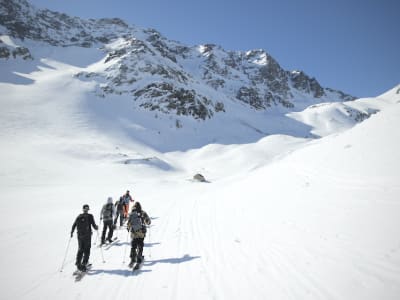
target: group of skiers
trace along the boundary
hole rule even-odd
[[[111,243],[114,230],[117,228],[116,224],[119,217],[120,223],[120,228],[122,228],[124,223],[127,223],[127,229],[131,236],[131,247],[129,267],[133,267],[136,261],[139,265],[143,260],[143,254],[144,240],[146,233],[146,225],[150,225],[151,221],[147,213],[143,211],[140,203],[132,199],[129,190],[114,203],[112,197],[108,197],[106,202],[101,209],[100,218],[103,222],[103,229],[101,237],[101,246],[107,242]],[[71,233],[71,239],[76,227],[78,240],[78,249],[76,257],[76,265],[79,270],[85,272],[89,261],[91,245],[92,228],[97,231],[98,227],[95,222],[93,215],[89,213],[89,204],[83,205],[83,213],[79,214],[72,226]],[[134,202],[131,212],[129,214],[129,203]]]

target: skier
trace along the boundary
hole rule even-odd
[[[128,225],[127,230],[131,232],[131,251],[130,256],[131,260],[128,267],[133,267],[134,263],[137,262],[136,269],[142,262],[144,257],[143,256],[144,239],[146,234],[146,225],[150,225],[151,221],[147,213],[143,211],[139,202],[135,202],[134,206],[129,216]]]
[[[117,200],[115,204],[116,210],[116,216],[114,220],[114,227],[115,227],[119,216],[120,222],[120,227],[124,226],[123,225],[123,209],[124,204],[123,203],[123,197],[121,196],[118,201]]]
[[[105,244],[107,228],[108,228],[109,232],[108,231],[107,241],[111,243],[112,242],[112,238],[114,226],[113,223],[113,219],[115,215],[115,208],[114,206],[112,197],[108,197],[107,202],[102,208],[100,215],[100,220],[103,220],[103,229],[101,239],[101,245]]]
[[[84,272],[88,263],[90,255],[91,241],[92,232],[91,227],[98,231],[98,226],[96,225],[94,220],[93,215],[88,213],[89,209],[89,205],[85,204],[83,207],[83,213],[78,216],[72,226],[71,233],[71,237],[72,239],[75,228],[77,228],[78,245],[78,249],[76,257],[76,265],[79,270]]]
[[[125,194],[122,196],[123,200],[123,205],[124,203],[123,209],[124,219],[127,219],[129,211],[129,202],[133,202],[134,201],[131,196],[129,190],[127,190]]]

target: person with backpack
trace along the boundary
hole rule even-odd
[[[83,213],[78,216],[72,226],[71,233],[71,239],[76,227],[77,229],[78,245],[78,249],[76,257],[76,265],[79,271],[86,271],[86,265],[88,265],[90,254],[91,245],[92,227],[97,231],[98,227],[95,222],[93,215],[88,213],[89,209],[89,205],[85,204],[83,207]]]
[[[115,227],[119,216],[120,222],[120,227],[124,226],[123,225],[124,218],[123,217],[123,210],[124,210],[123,206],[124,206],[123,202],[123,198],[122,196],[116,201],[115,205],[116,209],[116,216],[114,220],[114,227]]]
[[[126,219],[128,218],[129,208],[129,204],[134,201],[131,196],[129,190],[127,190],[125,194],[122,196],[123,200],[123,205],[124,203],[123,210],[124,219]]]
[[[102,208],[100,215],[100,220],[103,220],[103,229],[101,239],[101,245],[105,244],[106,238],[106,234],[108,228],[108,230],[107,241],[111,243],[112,242],[113,230],[114,228],[113,221],[115,214],[115,208],[114,206],[112,197],[108,197],[107,202]]]
[[[132,267],[136,261],[138,264],[142,263],[144,258],[143,255],[144,240],[146,233],[146,225],[150,225],[151,221],[147,213],[143,211],[141,206],[139,202],[135,202],[134,206],[129,216],[127,229],[131,234],[131,249],[130,256],[131,260],[128,267]]]

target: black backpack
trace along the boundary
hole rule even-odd
[[[90,226],[91,226],[89,217],[90,218],[89,214],[80,214],[77,219],[76,221],[78,236],[83,236],[88,235],[91,233],[91,229]]]

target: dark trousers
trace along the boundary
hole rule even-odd
[[[91,243],[91,236],[88,236],[84,237],[78,237],[78,250],[76,258],[76,266],[85,265],[88,263],[90,255]],[[83,257],[83,261],[82,259]]]
[[[114,225],[116,225],[118,218],[119,216],[120,221],[120,225],[122,228],[123,224],[123,210],[117,210],[115,219],[114,220]]]
[[[134,238],[131,243],[131,249],[130,258],[133,260],[137,260],[140,264],[141,260],[142,262],[143,256],[144,238]]]
[[[105,239],[107,228],[109,229],[107,239],[108,240],[110,241],[112,239],[113,231],[113,221],[111,220],[106,220],[108,221],[103,221],[103,229],[101,238],[101,242],[104,243],[105,243]]]

